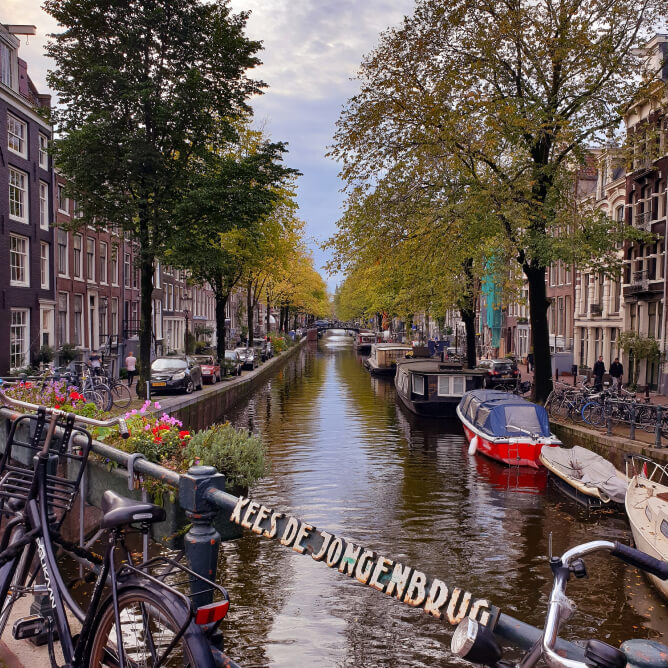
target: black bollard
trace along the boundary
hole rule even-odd
[[[660,448],[662,447],[661,440],[662,415],[663,411],[663,406],[658,405],[656,409],[657,418],[656,422],[655,435],[655,447]]]
[[[606,416],[606,435],[611,436],[612,434],[612,420],[610,416]]]
[[[181,476],[179,488],[179,501],[192,525],[184,539],[184,549],[190,568],[198,574],[212,581],[216,580],[218,553],[221,537],[213,525],[213,520],[217,512],[216,508],[205,499],[206,491],[212,488],[224,491],[225,477],[212,466],[192,466],[186,474]],[[212,603],[213,592],[200,581],[194,581],[192,585],[193,603],[195,608]]]
[[[635,440],[635,417],[636,419],[635,405],[632,403],[629,410],[630,423],[630,427],[629,436],[630,440]]]

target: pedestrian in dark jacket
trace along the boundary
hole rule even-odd
[[[620,385],[623,374],[623,365],[619,362],[619,358],[616,357],[611,365],[609,372],[612,378],[612,390],[618,390]]]
[[[601,391],[603,388],[603,383],[602,379],[605,372],[605,366],[603,360],[603,356],[599,356],[598,361],[594,365],[593,369],[594,381],[595,379],[594,388],[597,391]]]

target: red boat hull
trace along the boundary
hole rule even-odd
[[[515,439],[491,441],[471,430],[466,424],[462,423],[469,444],[475,436],[477,440],[477,447],[476,451],[490,458],[510,466],[526,466],[538,469],[541,465],[539,460],[540,452],[544,446],[550,447],[559,446],[559,442],[551,443],[537,442],[531,439],[525,439],[519,438]]]

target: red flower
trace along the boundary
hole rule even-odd
[[[182,439],[183,439],[190,436],[190,432],[185,430],[181,430],[183,431],[179,431],[179,438]]]
[[[60,409],[62,407],[58,404],[57,404],[53,407],[56,409]]]
[[[162,443],[162,437],[158,436],[155,436],[154,441],[154,442],[159,444]]]

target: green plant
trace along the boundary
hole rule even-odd
[[[124,380],[128,379],[128,372],[126,367],[121,367],[119,370],[119,379]]]
[[[53,361],[55,354],[54,348],[44,344],[34,356],[33,361],[36,365],[42,363],[47,364]]]
[[[266,474],[267,468],[264,443],[259,437],[242,430],[238,430],[228,423],[214,425],[209,429],[193,434],[184,449],[184,457],[194,463],[213,466],[226,476],[226,482],[229,487],[249,487]]]
[[[271,343],[276,354],[280,353],[284,351],[288,348],[289,344],[285,337],[272,337]]]
[[[654,338],[641,335],[633,331],[624,331],[619,335],[618,342],[619,349],[629,354],[629,357],[634,360],[633,369],[633,378],[631,378],[629,384],[632,389],[636,389],[640,370],[640,361],[645,360],[650,363],[658,362],[661,358],[661,353],[659,344]]]
[[[203,354],[209,347],[209,346],[208,342],[199,340],[195,343],[195,354]]]
[[[78,352],[75,345],[71,343],[65,343],[60,346],[59,353],[60,361],[62,365],[66,366],[76,358],[78,354]]]

